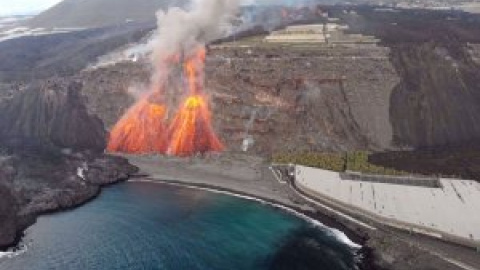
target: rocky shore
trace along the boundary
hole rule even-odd
[[[104,155],[94,155],[83,153],[63,154],[54,159],[38,156],[5,155],[0,157],[0,228],[0,249],[14,245],[20,238],[24,229],[33,224],[38,216],[42,214],[76,207],[90,200],[98,195],[102,186],[125,180],[138,169],[130,164],[126,159]]]

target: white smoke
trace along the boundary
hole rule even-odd
[[[162,85],[168,75],[170,66],[165,60],[175,55],[187,56],[193,53],[199,46],[203,46],[216,39],[226,36],[232,31],[232,27],[230,23],[235,16],[240,6],[241,0],[192,0],[190,4],[185,9],[176,7],[171,8],[165,12],[161,10],[157,12],[157,22],[158,26],[156,34],[149,46],[153,48],[152,61],[155,68],[155,73],[152,79],[154,85]]]

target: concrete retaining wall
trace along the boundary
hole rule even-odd
[[[341,179],[343,180],[360,181],[378,183],[382,183],[400,185],[418,186],[422,187],[437,188],[442,188],[442,186],[439,178],[433,178],[413,176],[398,176],[378,175],[364,174],[357,172],[353,172],[347,171],[339,174]]]
[[[480,247],[480,215],[476,214],[480,208],[480,184],[464,180],[448,179],[440,179],[443,188],[434,188],[419,186],[391,184],[374,182],[354,181],[345,181],[341,179],[339,173],[301,166],[296,166],[295,186],[302,192],[321,201],[325,201],[345,212],[357,217],[362,217],[375,222],[415,233],[419,233],[475,248]]]

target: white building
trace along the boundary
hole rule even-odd
[[[379,41],[371,36],[367,36],[359,34],[349,34],[344,31],[348,29],[348,26],[335,23],[328,23],[324,24],[298,25],[289,26],[282,30],[274,31],[268,36],[265,39],[266,42],[279,43],[313,43],[336,44],[355,44],[376,43]]]

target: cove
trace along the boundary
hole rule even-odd
[[[37,223],[28,229],[22,242],[26,249],[14,256],[0,258],[0,269],[18,270],[23,269],[39,270],[54,269],[200,269],[243,269],[247,270],[280,269],[355,269],[359,259],[356,250],[343,241],[329,228],[316,226],[287,212],[260,203],[222,194],[213,193],[209,191],[152,183],[127,182],[106,188],[97,199],[81,207],[65,212],[42,216],[38,219]]]

